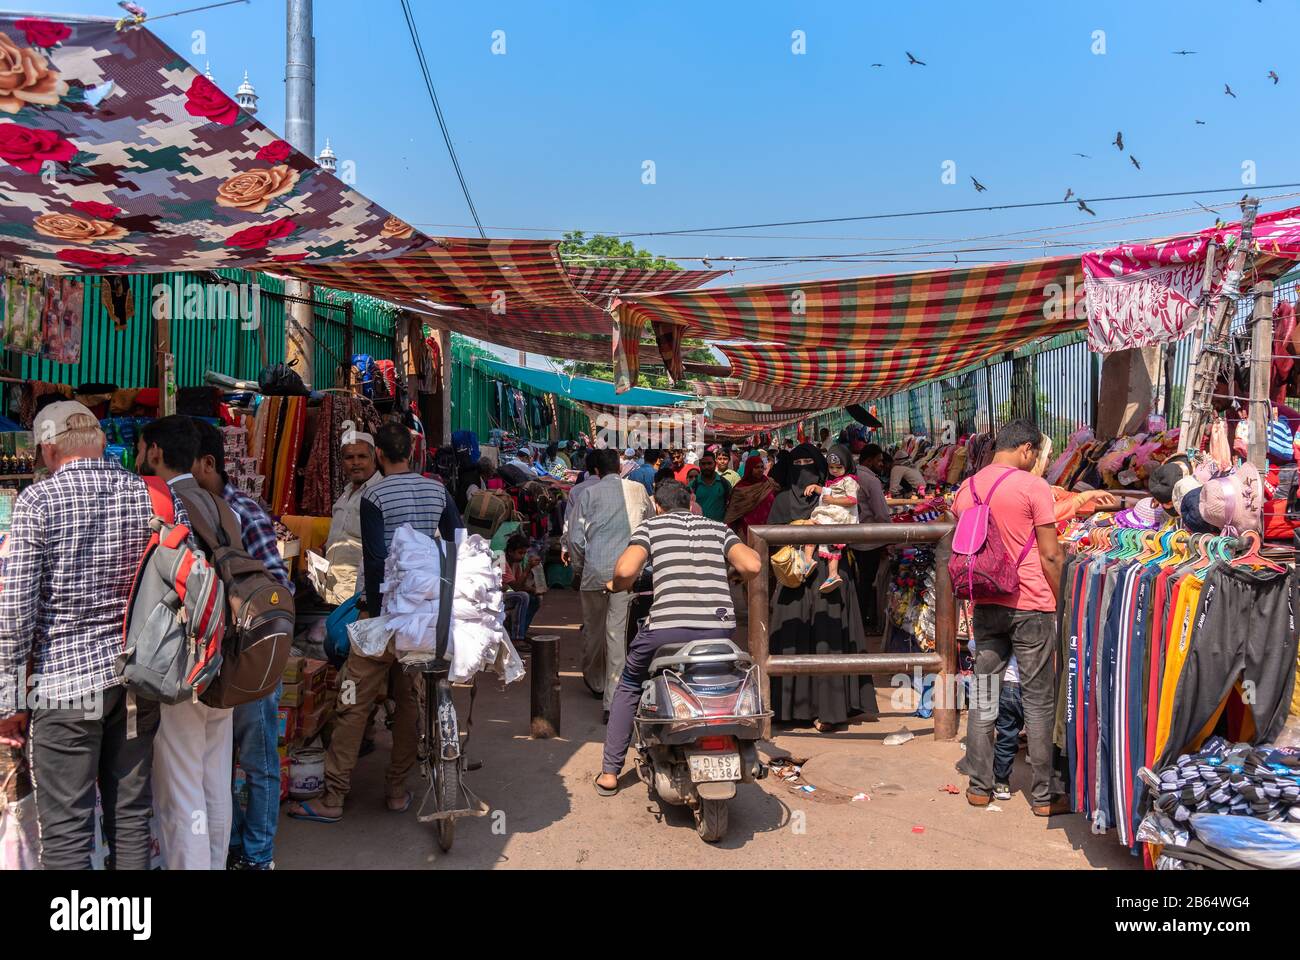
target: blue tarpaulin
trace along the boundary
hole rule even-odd
[[[495,375],[514,379],[538,390],[567,397],[577,402],[613,406],[644,407],[667,407],[676,405],[693,398],[686,394],[642,388],[636,388],[621,394],[615,394],[615,386],[612,382],[576,377],[494,361],[479,359],[475,363]]]

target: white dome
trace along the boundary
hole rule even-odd
[[[249,75],[246,70],[243,81],[235,93],[240,96],[249,96],[256,97],[257,95],[254,87],[249,80]]]

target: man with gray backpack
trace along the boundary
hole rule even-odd
[[[147,870],[150,862],[150,775],[159,720],[159,703],[131,698],[114,666],[122,647],[122,626],[130,601],[134,577],[152,537],[153,500],[144,481],[104,457],[105,437],[94,415],[80,403],[61,400],[36,414],[33,433],[51,477],[21,492],[14,505],[0,604],[0,744],[20,746],[30,731],[43,867],[50,869],[90,869],[97,782],[103,801],[105,835],[116,870]]]
[[[1018,664],[1032,778],[1031,810],[1043,817],[1069,812],[1068,803],[1053,794],[1053,728],[1055,708],[1056,599],[1065,559],[1056,532],[1053,497],[1048,483],[1031,473],[1042,449],[1043,435],[1031,421],[1016,419],[997,432],[993,462],[963,483],[953,503],[958,519],[949,569],[957,598],[974,601],[975,680],[968,713],[966,766],[971,780],[966,795],[971,806],[988,806],[994,789],[994,730],[999,708],[999,686],[1013,654]]]

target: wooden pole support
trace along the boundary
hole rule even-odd
[[[558,649],[558,636],[544,636],[531,639],[532,652],[531,657],[530,737],[536,739],[556,738],[561,734],[561,690],[559,678]]]
[[[1268,424],[1271,418],[1270,384],[1273,336],[1274,287],[1272,281],[1261,281],[1252,291],[1255,295],[1252,323],[1249,412],[1251,428],[1249,451],[1250,461],[1263,473],[1267,473]]]

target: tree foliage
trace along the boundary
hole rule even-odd
[[[581,230],[566,233],[559,247],[560,256],[571,266],[578,267],[632,268],[639,269],[682,270],[681,266],[675,262],[638,249],[629,241],[620,241],[614,237],[598,234],[588,237]]]

